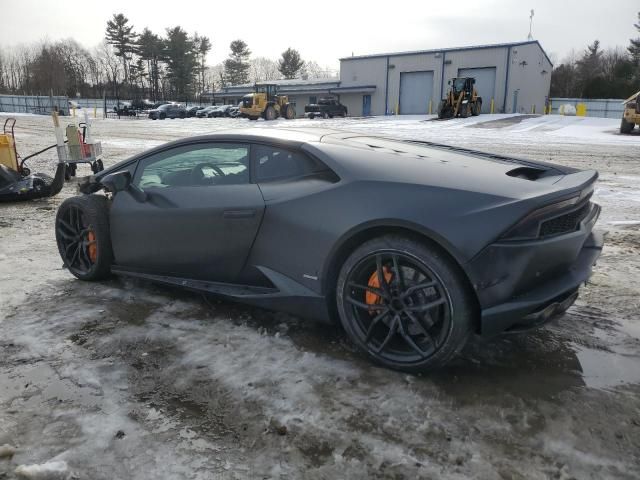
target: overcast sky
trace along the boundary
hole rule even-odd
[[[113,13],[123,12],[139,32],[145,27],[162,34],[166,27],[179,25],[187,30],[208,36],[214,44],[208,63],[216,64],[226,58],[231,40],[241,38],[247,42],[254,56],[277,57],[289,46],[299,49],[303,57],[334,68],[338,67],[338,58],[349,55],[520,41],[526,39],[529,28],[529,10],[534,8],[533,35],[556,62],[561,60],[573,49],[581,51],[597,37],[605,47],[627,46],[631,37],[639,35],[633,28],[640,5],[637,0],[496,0],[412,1],[408,0],[364,1],[334,0],[311,1],[297,0],[232,1],[198,0],[55,0],[0,0],[2,21],[0,27],[0,47],[24,43],[72,37],[88,48],[95,46],[104,38],[105,23]]]

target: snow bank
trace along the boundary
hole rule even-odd
[[[15,473],[20,479],[33,480],[64,480],[69,478],[68,464],[63,461],[51,461],[43,464],[21,465],[16,468]]]

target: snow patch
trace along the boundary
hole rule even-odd
[[[21,465],[16,468],[15,473],[19,478],[29,480],[64,480],[69,477],[68,464],[64,461],[51,461],[41,464],[25,465]]]

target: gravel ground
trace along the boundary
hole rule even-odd
[[[282,315],[122,278],[96,284],[77,281],[61,267],[53,234],[54,215],[61,201],[76,191],[71,181],[56,198],[0,206],[0,328],[0,442],[16,449],[0,448],[0,478],[144,479],[334,479],[338,478],[631,479],[640,478],[640,186],[640,134],[624,137],[616,134],[616,122],[546,117],[482,116],[474,119],[439,122],[423,118],[392,118],[276,121],[273,125],[302,127],[325,126],[438,141],[585,168],[596,168],[602,173],[595,196],[604,209],[598,226],[609,231],[605,249],[592,278],[575,305],[560,319],[540,330],[489,340],[474,339],[450,367],[430,375],[410,376],[374,367],[355,352],[339,330]],[[95,121],[95,136],[103,141],[106,166],[162,142],[186,136],[249,125],[249,121],[225,119],[190,119],[182,121],[112,120]],[[49,117],[19,116],[17,128],[18,149],[25,155],[54,142]],[[30,163],[33,171],[53,171],[54,157],[51,151]],[[252,128],[270,128],[262,120]]]

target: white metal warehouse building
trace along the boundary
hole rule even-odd
[[[537,40],[524,42],[355,56],[340,59],[340,78],[333,80],[279,80],[265,83],[278,83],[280,93],[288,95],[296,107],[297,116],[304,116],[304,106],[324,96],[335,96],[347,107],[349,116],[360,116],[394,114],[435,114],[440,100],[446,95],[449,79],[456,77],[473,77],[477,80],[475,85],[483,101],[482,108],[483,113],[543,113],[549,91],[552,65],[547,55]],[[240,85],[223,88],[213,93],[211,100],[237,104],[243,95],[253,91],[253,85]]]
[[[343,94],[339,99],[347,106],[350,114],[374,115],[393,114],[421,114],[436,113],[439,101],[446,95],[449,79],[456,77],[475,77],[476,87],[483,100],[482,108],[484,113],[490,112],[493,99],[494,112],[512,113],[542,113],[549,90],[552,64],[537,40],[525,42],[370,55],[348,57],[340,59],[340,87],[344,89],[352,85],[356,86],[364,83],[374,85],[376,90],[369,95]]]

